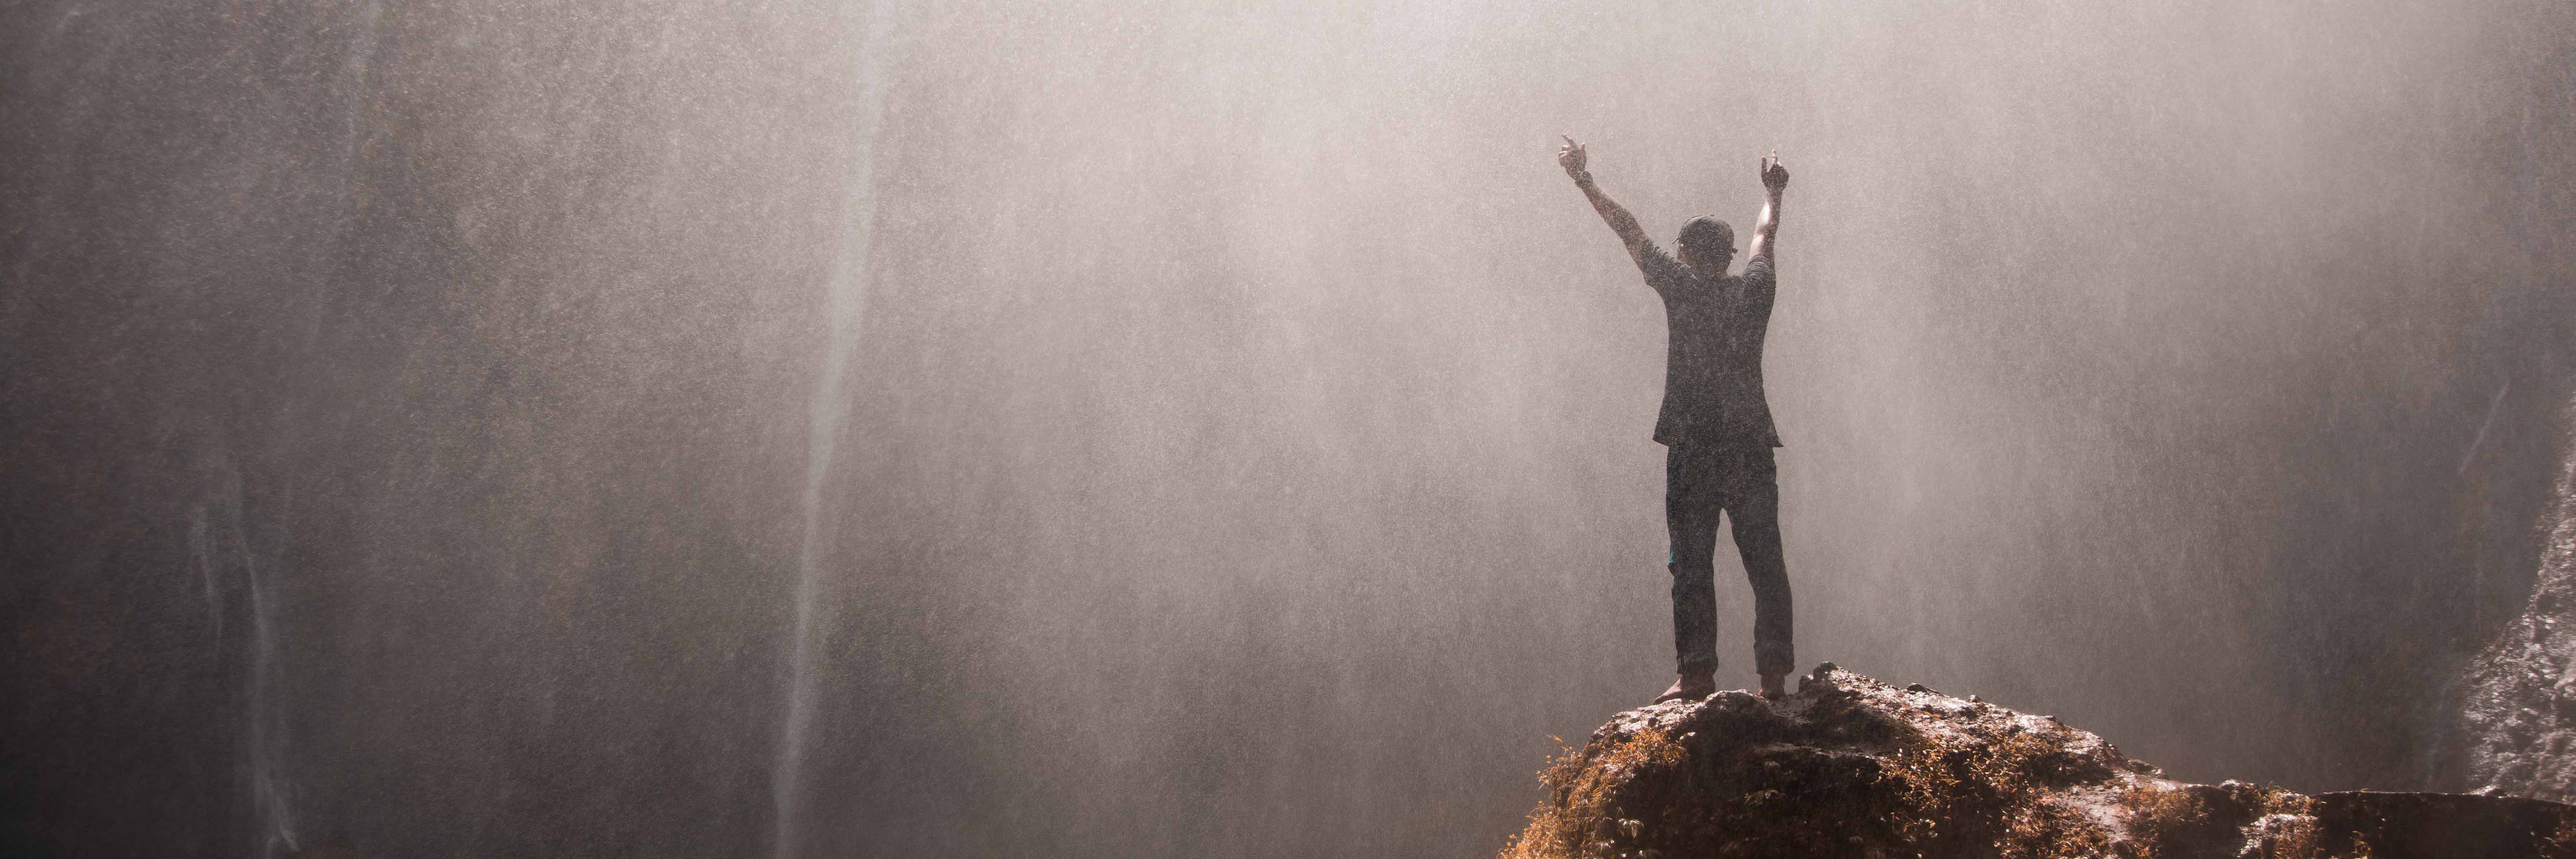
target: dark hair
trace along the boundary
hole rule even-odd
[[[1732,255],[1736,252],[1733,229],[1725,221],[1709,216],[1699,216],[1683,224],[1679,234],[1678,245],[1695,256],[1705,258]]]

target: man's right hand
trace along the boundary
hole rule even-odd
[[[1775,195],[1783,191],[1789,179],[1789,173],[1781,165],[1775,149],[1770,156],[1760,159],[1758,170],[1762,183],[1767,191]]]
[[[1630,213],[1607,195],[1591,180],[1586,168],[1588,159],[1585,146],[1568,136],[1562,135],[1565,141],[1558,154],[1559,164],[1575,182],[1575,187],[1582,192],[1626,247],[1633,259],[1640,259],[1641,250],[1649,243],[1645,233]]]

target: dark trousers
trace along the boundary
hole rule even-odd
[[[1734,541],[1754,593],[1754,636],[1757,672],[1766,675],[1788,675],[1794,662],[1791,595],[1778,525],[1778,492],[1773,448],[1757,445],[1673,445],[1667,452],[1667,521],[1671,542],[1670,568],[1678,670],[1683,674],[1713,672],[1718,664],[1715,648],[1714,540],[1722,512],[1731,523]]]

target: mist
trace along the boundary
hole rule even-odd
[[[2164,5],[1499,3],[623,4],[18,4],[0,11],[0,401],[7,733],[0,836],[31,855],[288,855],[338,836],[374,855],[1485,856],[1523,823],[1542,759],[1670,680],[1661,447],[1650,439],[1662,380],[1663,310],[1552,157],[1560,132],[1588,143],[1594,175],[1662,241],[1694,214],[1753,223],[1757,158],[1776,149],[1789,168],[1767,367],[1801,658],[2061,716],[2186,779],[2257,778],[2303,790],[2438,789],[2445,684],[2529,594],[2576,341],[2576,9],[2507,0],[2453,5],[2335,2]],[[1720,686],[1750,684],[1750,593],[1720,545]]]

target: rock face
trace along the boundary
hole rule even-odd
[[[1670,702],[1621,713],[1540,774],[1550,793],[1525,831],[1501,852],[1504,859],[1842,857],[2268,857],[2272,859],[2341,856],[2576,857],[2576,807],[2529,799],[2449,794],[2334,793],[2312,796],[2231,781],[2217,786],[2176,783],[2097,736],[2055,720],[1913,686],[1894,687],[1826,664],[1801,681],[1797,693],[1775,703],[1735,690],[1698,702]]]
[[[2468,788],[2563,801],[2576,801],[2576,618],[2568,615],[2576,610],[2576,439],[2569,439],[2557,478],[2548,539],[2532,597],[2522,615],[2505,629],[2470,665],[2459,693],[2458,718],[2446,749],[2451,781]],[[2565,417],[2576,428],[2576,406]]]

